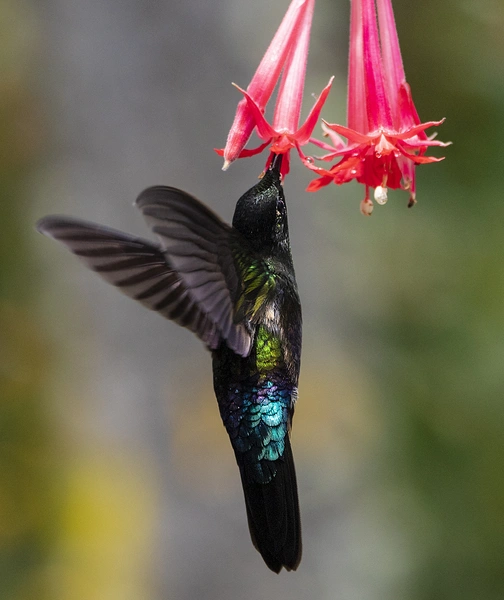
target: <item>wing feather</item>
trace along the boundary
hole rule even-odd
[[[37,223],[39,231],[61,242],[89,268],[130,297],[194,332],[212,349],[217,348],[223,339],[236,354],[247,356],[250,351],[255,319],[273,295],[275,287],[275,278],[264,261],[255,255],[244,238],[192,195],[172,187],[157,186],[146,189],[135,202],[160,241],[160,245],[104,226],[67,217],[49,216]]]
[[[146,189],[137,199],[136,204],[143,214],[152,230],[158,237],[171,263],[198,304],[215,324],[228,346],[238,354],[245,356],[250,352],[251,338],[246,319],[235,319],[235,303],[241,292],[241,275],[237,270],[237,265],[233,255],[233,242],[236,243],[237,232],[224,222],[214,213],[194,197],[176,188],[157,186]]]
[[[149,241],[97,224],[67,217],[51,216],[40,220],[36,227],[40,232],[61,242],[89,268],[97,273],[106,281],[119,288],[123,293],[144,305],[194,332],[212,349],[217,348],[221,340],[221,334],[216,325],[200,307],[177,272],[173,268],[163,250],[157,245]]]

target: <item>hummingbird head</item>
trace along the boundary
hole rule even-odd
[[[276,155],[272,161],[269,168],[261,180],[238,199],[233,218],[233,227],[241,233],[255,250],[262,253],[274,252],[284,249],[290,254],[286,203],[280,177],[280,170],[282,155]]]

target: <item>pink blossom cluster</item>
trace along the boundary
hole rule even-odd
[[[216,151],[224,157],[224,170],[236,159],[256,155],[269,147],[266,168],[275,154],[283,154],[282,175],[287,175],[290,167],[290,150],[295,149],[306,167],[319,176],[308,185],[307,191],[316,191],[329,183],[344,184],[354,179],[365,186],[365,196],[361,203],[361,213],[370,215],[374,206],[368,190],[374,187],[374,200],[380,204],[387,202],[387,188],[409,190],[409,207],[416,203],[415,166],[439,161],[443,158],[424,155],[430,146],[448,146],[425,133],[425,129],[440,125],[444,120],[421,123],[405,76],[391,0],[351,0],[350,44],[348,76],[347,126],[322,122],[323,134],[327,142],[311,137],[331,88],[333,77],[321,92],[304,123],[299,126],[312,20],[316,0],[293,0],[248,87],[244,90],[236,86],[243,96],[240,102],[224,149]],[[272,124],[267,122],[263,113],[278,82],[280,80]],[[301,149],[309,142],[326,151],[325,155],[318,157],[309,156]],[[257,148],[249,149],[245,147],[254,129],[262,142]],[[317,165],[316,159],[325,165]]]

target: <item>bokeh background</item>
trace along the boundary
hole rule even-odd
[[[504,5],[501,0],[395,0],[394,5],[407,75],[422,119],[448,118],[439,132],[440,139],[453,141],[444,162],[418,169],[418,206],[408,211],[406,193],[396,192],[368,220],[360,215],[361,186],[328,187],[314,196],[303,192],[311,176],[296,162],[286,184],[293,252],[304,311],[303,364],[293,437],[304,528],[304,558],[297,573],[271,574],[250,543],[238,473],[213,397],[209,356],[194,336],[135,304],[89,272],[60,247],[34,231],[35,220],[48,213],[72,214],[142,235],[148,230],[132,204],[141,189],[159,182],[185,188],[230,220],[236,199],[257,180],[264,157],[238,162],[225,174],[212,148],[223,145],[239,97],[231,82],[247,85],[289,2],[250,0],[0,0],[0,599],[5,600],[172,600],[257,598],[343,600],[502,600],[504,596],[504,218],[502,141],[504,134]],[[318,0],[313,28],[304,113],[332,73],[337,77],[323,115],[331,122],[344,122],[349,1]]]

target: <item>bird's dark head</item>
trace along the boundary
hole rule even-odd
[[[241,197],[237,203],[233,219],[233,227],[241,233],[249,242],[252,247],[259,252],[273,252],[282,248],[289,251],[289,240],[286,203],[280,177],[280,170],[282,155],[276,155],[267,171],[261,180]]]

